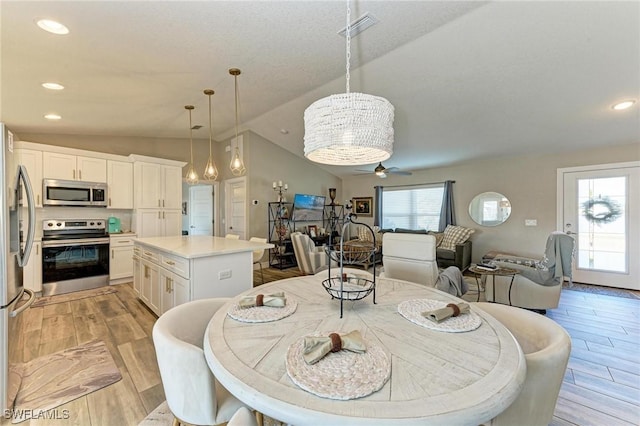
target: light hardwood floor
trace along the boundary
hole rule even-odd
[[[27,421],[20,425],[135,425],[165,400],[150,333],[157,318],[136,299],[130,284],[115,286],[116,293],[70,302],[29,309],[26,314],[24,347],[25,361],[96,339],[104,340],[122,373],[124,380],[57,408],[69,410],[69,419]],[[547,316],[562,325],[572,337],[573,346],[569,363],[554,416],[553,425],[607,426],[612,425],[640,425],[640,305],[640,298],[629,299],[569,290],[563,290],[559,308],[547,311]],[[282,270],[265,268],[265,282],[296,276],[300,274],[297,268]],[[254,284],[259,285],[261,281],[259,272],[254,275]]]

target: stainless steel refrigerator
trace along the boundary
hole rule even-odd
[[[22,327],[22,313],[36,300],[33,292],[23,288],[23,267],[27,264],[33,243],[35,228],[35,212],[32,187],[25,167],[18,164],[14,149],[13,134],[0,122],[0,331],[0,413],[7,414],[4,410],[12,408],[14,399],[20,384],[19,367],[23,360],[21,349],[23,344]],[[22,198],[24,192],[26,199]]]

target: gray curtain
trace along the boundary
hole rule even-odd
[[[439,232],[443,232],[447,225],[456,225],[455,214],[453,196],[453,185],[454,181],[449,180],[444,183],[443,201],[440,215],[439,228]]]
[[[374,226],[381,227],[382,222],[382,213],[383,191],[383,186],[375,186],[374,189],[375,189],[374,212]]]

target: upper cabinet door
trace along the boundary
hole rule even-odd
[[[76,180],[91,182],[100,182],[102,183],[107,182],[107,169],[106,171],[107,161],[104,159],[77,156],[77,167]]]
[[[128,162],[113,161],[109,160],[107,163],[107,181],[109,189],[108,194],[108,208],[119,209],[133,209],[134,202],[133,199],[133,164]]]
[[[182,197],[182,185],[181,168],[172,166],[163,166],[163,203],[162,208],[181,209]]]
[[[54,152],[43,152],[43,178],[54,179],[73,180],[103,183],[107,181],[106,160],[92,157],[84,157]]]
[[[161,184],[162,166],[158,164],[140,162],[136,162],[134,166],[135,186],[137,188],[135,198],[135,208],[162,208]]]
[[[20,149],[16,151],[19,159],[19,164],[23,165],[26,167],[34,193],[35,203],[35,207],[42,207],[42,200],[43,174],[42,176],[43,160],[42,151],[39,151],[27,149]],[[22,200],[27,200],[26,194],[23,192]]]
[[[76,159],[75,155],[64,154],[55,152],[43,152],[43,178],[50,179],[77,180]]]

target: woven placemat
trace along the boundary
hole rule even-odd
[[[415,299],[402,302],[398,305],[398,312],[406,319],[416,324],[433,330],[447,332],[464,332],[474,330],[480,326],[482,322],[481,318],[477,314],[470,312],[466,314],[462,314],[457,317],[451,317],[439,323],[430,320],[421,315],[424,312],[442,308],[446,306],[448,302],[428,299]]]
[[[228,312],[228,316],[238,321],[242,322],[255,323],[270,322],[279,320],[289,316],[295,312],[297,308],[297,302],[288,298],[286,304],[283,308],[265,306],[246,308],[240,308],[236,303]]]
[[[304,338],[301,338],[289,347],[286,357],[286,370],[291,380],[302,389],[315,395],[325,398],[339,400],[355,399],[369,395],[381,389],[390,377],[391,369],[391,363],[390,359],[381,347],[365,340],[367,351],[360,354],[344,350],[330,353],[316,363],[311,365],[307,364],[303,358]],[[314,334],[318,336],[328,336],[331,332]]]

